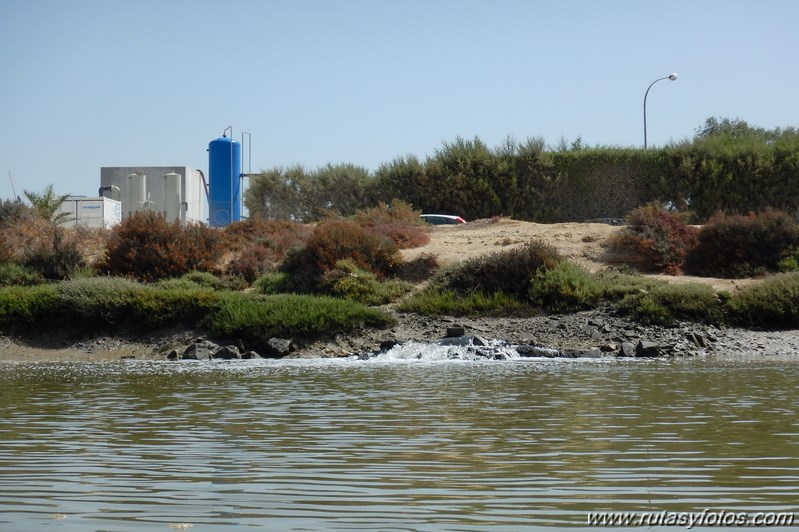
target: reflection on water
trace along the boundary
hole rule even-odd
[[[588,511],[700,511],[705,508],[741,511],[795,511],[799,493],[799,422],[796,387],[799,364],[788,361],[721,361],[708,358],[639,361],[572,360],[480,362],[314,361],[1,365],[0,370],[0,530],[167,530],[192,525],[193,530],[238,530],[247,526],[273,530],[526,530],[535,525],[584,525]]]

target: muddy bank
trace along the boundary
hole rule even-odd
[[[397,320],[396,325],[388,329],[359,331],[309,343],[291,338],[294,348],[291,357],[335,357],[376,351],[383,342],[435,342],[446,335],[448,329],[462,327],[466,334],[502,340],[514,345],[538,345],[556,349],[582,352],[597,351],[611,356],[617,354],[623,343],[647,342],[670,349],[670,354],[690,356],[696,355],[744,357],[778,357],[799,358],[799,331],[755,331],[687,323],[672,327],[644,326],[602,310],[596,310],[566,315],[508,318],[466,318],[446,317],[432,318],[390,311]],[[201,331],[191,330],[155,331],[146,336],[99,336],[95,338],[74,339],[62,332],[34,338],[0,338],[0,362],[57,362],[143,360],[166,360],[170,351],[183,348],[202,335]],[[236,339],[218,339],[222,342],[236,343]]]

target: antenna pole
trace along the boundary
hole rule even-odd
[[[8,172],[9,178],[11,183],[12,191],[14,198],[19,199],[16,193],[12,176],[11,170],[9,168]]]

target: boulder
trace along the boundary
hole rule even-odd
[[[622,342],[618,352],[617,356],[622,357],[636,357],[636,347],[633,343],[629,342]]]
[[[187,347],[186,347],[181,357],[182,360],[210,360],[213,352],[219,348],[218,345],[210,341],[203,339],[198,339]]]
[[[288,355],[296,349],[291,339],[277,338],[270,338],[264,347],[265,351],[263,355],[266,358],[282,358]]]
[[[662,356],[662,351],[660,347],[657,343],[649,341],[641,340],[637,345],[635,351],[635,356],[641,358],[652,358]]]
[[[241,355],[239,350],[237,346],[232,345],[228,345],[219,348],[215,351],[211,355],[213,359],[229,360],[240,359]]]

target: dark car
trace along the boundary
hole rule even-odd
[[[436,214],[422,214],[421,218],[430,224],[437,225],[450,225],[466,223],[466,222],[462,217],[454,215]]]

